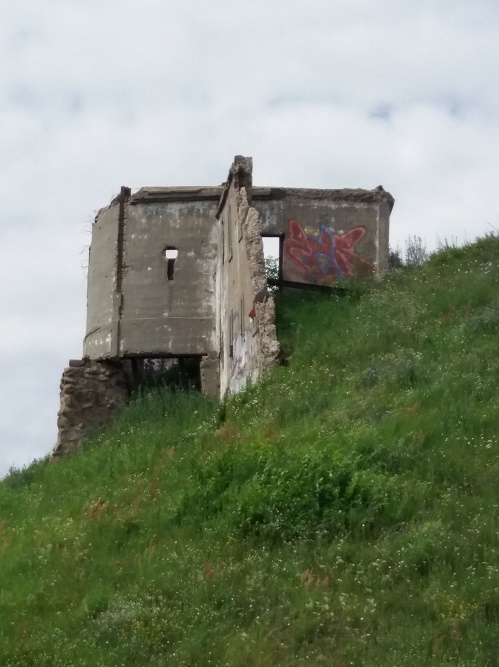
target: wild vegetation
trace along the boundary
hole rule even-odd
[[[108,431],[96,435],[85,451],[50,468],[44,460],[10,475],[0,483],[0,666],[5,667],[106,667],[323,665],[380,667],[489,666],[499,665],[499,353],[499,238],[489,237],[462,248],[444,248],[421,265],[392,270],[382,281],[354,283],[347,297],[286,295],[279,300],[279,334],[289,362],[258,384],[220,406],[195,392],[173,391],[165,386],[141,394]]]

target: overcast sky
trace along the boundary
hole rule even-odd
[[[391,246],[403,245],[406,237],[417,233],[433,248],[441,240],[463,241],[499,227],[499,209],[496,193],[499,183],[499,2],[495,0],[253,0],[245,3],[217,0],[18,0],[0,3],[0,222],[0,474],[49,452],[55,441],[60,376],[69,358],[81,358],[85,321],[86,291],[84,268],[95,210],[107,204],[121,186],[221,184],[235,153],[254,156],[254,184],[330,188],[384,186],[396,199],[391,228]]]

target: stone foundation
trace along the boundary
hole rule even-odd
[[[69,367],[65,369],[61,381],[60,390],[60,409],[58,415],[58,438],[52,453],[51,463],[82,448],[85,439],[92,430],[103,427],[110,422],[117,411],[128,403],[130,396],[129,384],[123,365],[119,362],[103,362],[87,360],[70,361]]]

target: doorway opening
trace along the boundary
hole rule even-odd
[[[188,356],[162,357],[133,357],[124,361],[124,367],[129,379],[130,384],[133,391],[146,391],[158,388],[163,388],[173,391],[182,391],[201,390],[201,378],[200,371],[201,355],[190,355]]]
[[[283,269],[283,254],[284,234],[279,235],[262,235],[263,240],[265,264],[269,289],[272,292],[280,291],[282,289]]]

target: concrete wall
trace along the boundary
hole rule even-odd
[[[253,192],[254,205],[260,215],[262,234],[284,236],[283,257],[283,280],[320,284],[330,284],[340,279],[365,273],[380,272],[387,268],[388,250],[389,217],[394,202],[393,197],[382,189],[368,190],[325,190],[269,188],[255,188]]]
[[[87,326],[83,354],[90,359],[194,355],[210,356],[205,375],[209,376],[221,349],[224,375],[220,391],[236,392],[246,381],[259,375],[256,324],[248,315],[259,289],[255,276],[261,269],[261,235],[280,235],[283,239],[282,276],[284,280],[328,285],[340,279],[368,272],[380,272],[387,267],[389,218],[394,199],[380,187],[374,190],[324,190],[251,187],[251,159],[238,157],[233,164],[225,187],[144,188],[132,196],[126,187],[110,205],[98,213],[93,229],[89,266]],[[173,276],[169,275],[164,251],[169,246],[178,250]],[[226,347],[227,335],[233,341]],[[250,228],[252,243],[248,245]]]
[[[92,229],[92,242],[89,257],[87,296],[87,316],[86,335],[84,341],[84,354],[92,358],[109,358],[117,355],[118,347],[118,337],[117,323],[119,318],[120,296],[117,290],[117,264],[120,215],[120,201],[115,201],[110,206],[99,211]]]
[[[179,200],[172,200],[152,202],[138,194],[128,202],[125,232],[123,291],[124,296],[121,323],[120,355],[146,354],[154,355],[171,354],[175,355],[204,354],[217,349],[216,330],[216,264],[218,245],[217,224],[215,213],[220,189],[214,187],[211,200],[204,197],[190,201]],[[174,263],[173,279],[168,280],[168,270],[164,252],[167,246],[178,249],[178,255]]]
[[[219,272],[221,277],[218,294],[220,326],[220,395],[234,394],[245,388],[248,383],[255,382],[275,363],[279,349],[275,332],[275,312],[273,298],[268,293],[264,261],[263,246],[258,212],[250,206],[251,199],[252,159],[237,156],[231,168],[224,193],[222,197],[217,215],[220,222]]]
[[[215,212],[222,188],[144,188],[133,196],[125,196],[117,203],[99,213],[93,228],[89,270],[87,333],[84,345],[84,355],[94,359],[134,356],[203,355],[218,350],[216,312],[216,278],[218,234]],[[166,247],[175,248],[179,251],[170,276],[165,254]]]

